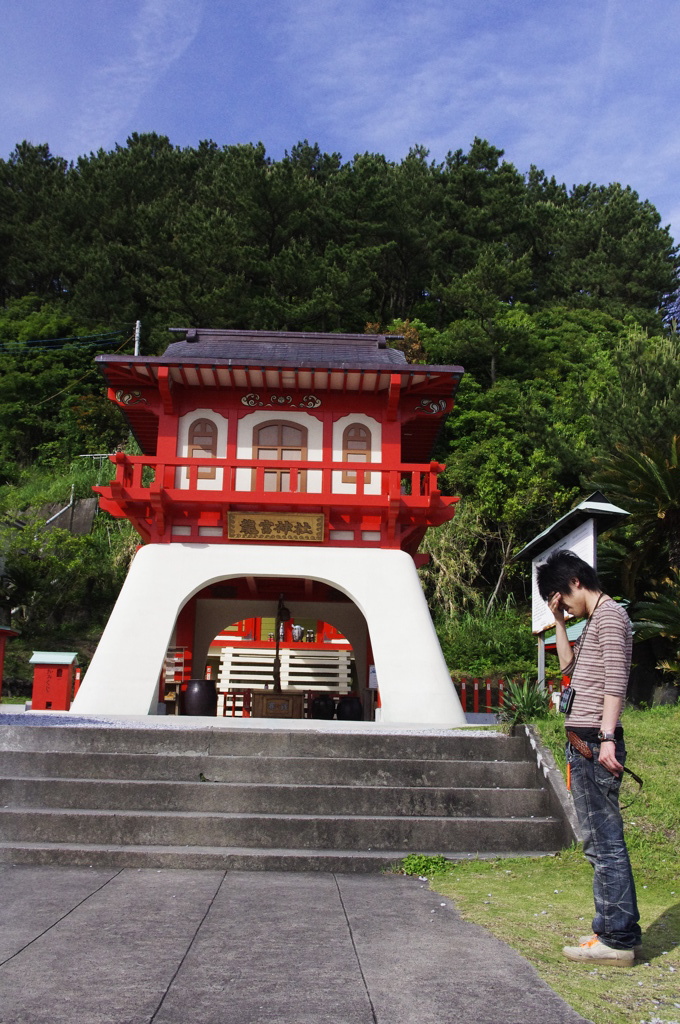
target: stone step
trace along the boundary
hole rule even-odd
[[[213,756],[206,754],[95,753],[47,751],[5,751],[0,752],[0,777],[17,777],[197,781],[201,774],[221,782],[251,782],[275,784],[350,784],[379,786],[480,787],[530,788],[539,785],[536,764],[529,761],[417,759],[387,758],[367,758],[243,756]],[[33,729],[29,732],[53,731]]]
[[[114,868],[133,867],[163,869],[170,868],[232,870],[313,871],[347,873],[361,873],[380,872],[395,866],[412,851],[405,850],[381,851],[275,849],[271,848],[155,846],[28,842],[19,844],[0,842],[0,863],[43,865],[58,865]],[[515,850],[506,851],[466,853],[446,852],[447,860],[461,860],[524,856],[533,857],[549,855],[543,850],[526,849],[519,852]],[[419,850],[426,855],[442,854],[440,850]]]
[[[461,857],[554,852],[573,839],[564,802],[532,737],[453,730],[393,733],[362,729],[347,732],[326,723],[304,727],[217,726],[155,721],[147,726],[78,725],[57,715],[45,725],[0,726],[0,862],[121,866],[362,871],[381,870],[412,852]]]
[[[511,818],[385,816],[233,814],[228,813],[52,809],[16,807],[0,809],[0,835],[8,842],[45,842],[90,843],[96,838],[97,843],[120,845],[231,846],[312,849],[392,850],[491,851],[532,848],[546,850],[556,848],[561,823],[552,816]]]
[[[547,792],[541,788],[501,788],[401,786],[259,784],[255,783],[216,783],[68,778],[20,778],[0,778],[0,806],[13,806],[76,809],[181,811],[246,813],[315,814],[367,815],[446,816],[529,817],[547,814]]]
[[[322,757],[364,759],[397,757],[401,760],[523,761],[526,756],[526,738],[490,731],[484,734],[449,729],[433,735],[414,732],[394,733],[364,730],[356,732],[335,731],[331,723],[305,723],[306,729],[261,729],[244,725],[169,728],[160,725],[143,728],[122,728],[68,724],[68,716],[55,716],[53,726],[12,725],[0,727],[0,751],[47,751],[181,755],[265,757]]]

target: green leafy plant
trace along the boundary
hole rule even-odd
[[[481,611],[463,613],[438,622],[438,632],[444,655],[451,670],[466,676],[523,675],[534,670],[536,661],[535,640],[530,630],[527,616],[509,601],[487,614]]]
[[[402,860],[401,865],[402,872],[407,875],[430,876],[434,874],[441,874],[447,870],[448,863],[445,857],[440,855],[410,854]]]
[[[503,706],[494,709],[500,721],[510,726],[522,724],[547,717],[550,713],[550,697],[547,691],[539,686],[537,680],[525,680],[523,681],[509,681],[505,688],[505,698]]]

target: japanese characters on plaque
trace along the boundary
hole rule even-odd
[[[228,535],[230,540],[238,540],[249,541],[258,540],[300,542],[324,542],[324,515],[279,515],[275,513],[237,512],[228,512]]]

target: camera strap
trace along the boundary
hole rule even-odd
[[[587,620],[573,657],[569,684],[566,689],[562,691],[561,700],[559,708],[560,712],[568,715],[570,713],[576,694],[571,681],[575,672],[579,657],[583,648],[592,616],[597,609],[604,595],[600,593],[592,614],[588,616]],[[563,708],[562,703],[566,698],[566,702]]]
[[[584,647],[587,634],[593,616],[605,594],[600,593],[592,613],[587,618],[586,624],[581,635],[579,644],[574,657],[571,673],[571,677],[572,679],[576,668],[580,654]]]

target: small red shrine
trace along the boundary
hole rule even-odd
[[[203,674],[214,639],[229,624],[270,616],[281,593],[295,618],[326,622],[353,648],[360,689],[366,686],[370,666],[375,666],[385,721],[461,724],[465,722],[439,647],[416,572],[418,546],[426,530],[452,518],[456,499],[442,496],[436,483],[443,466],[431,461],[432,448],[464,370],[458,366],[409,365],[400,351],[389,347],[385,336],[206,330],[178,330],[182,336],[159,357],[107,355],[97,357],[112,399],[125,415],[143,454],[114,454],[115,478],[98,489],[102,508],[133,523],[143,541],[73,706],[78,713],[155,713],[168,650],[182,649],[182,679]]]
[[[31,704],[32,710],[69,710],[75,690],[77,666],[77,652],[48,652],[34,651],[28,662],[34,666],[34,673]]]

